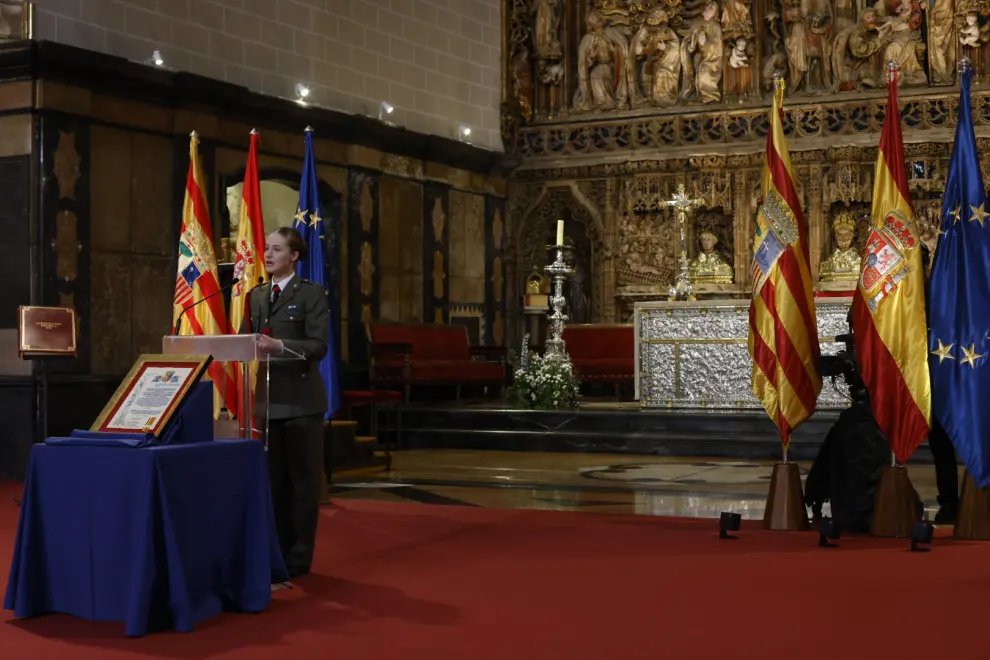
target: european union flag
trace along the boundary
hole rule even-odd
[[[297,262],[297,274],[326,288],[326,271],[322,209],[319,197],[318,182],[314,153],[312,129],[307,128],[305,135],[305,158],[299,192],[299,201],[294,226],[304,238],[308,247],[308,253]],[[333,313],[334,305],[330,305],[330,332],[327,338],[328,351],[321,363],[320,368],[328,398],[328,408],[327,419],[340,408],[340,389],[337,374],[337,353],[334,339],[336,318]]]
[[[967,469],[980,488],[990,486],[990,412],[986,400],[990,385],[990,221],[972,120],[970,94],[972,71],[964,62],[958,122],[941,213],[941,225],[929,289],[929,363],[932,380],[933,415],[947,432]]]

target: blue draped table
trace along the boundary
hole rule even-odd
[[[219,440],[189,444],[138,448],[122,447],[34,445],[30,456],[16,542],[4,606],[19,618],[59,612],[88,620],[125,622],[126,635],[135,636],[170,628],[189,633],[197,622],[227,611],[261,612],[271,600],[270,584],[288,580],[275,531],[263,443],[249,440]]]

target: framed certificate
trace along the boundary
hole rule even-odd
[[[193,387],[201,378],[212,358],[200,355],[169,355],[145,354],[137,360],[93,425],[90,430],[111,433],[150,433],[156,436],[160,435]]]

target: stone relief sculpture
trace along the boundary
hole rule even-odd
[[[718,5],[709,1],[702,13],[701,20],[694,25],[681,47],[681,57],[683,74],[682,89],[682,97],[686,100],[693,100],[703,103],[715,103],[721,100],[720,84],[722,76],[722,64],[724,48],[721,24],[715,20],[718,14]]]
[[[904,86],[915,86],[927,84],[928,78],[922,65],[922,59],[918,57],[925,52],[926,47],[921,38],[922,11],[919,4],[913,0],[889,0],[887,7],[889,13],[888,24],[890,28],[890,41],[884,48],[884,62],[895,61],[899,66],[899,85]]]
[[[574,96],[572,112],[604,111],[628,107],[628,90],[627,63],[628,43],[626,38],[619,30],[607,26],[604,16],[597,10],[591,9],[586,16],[586,34],[582,37],[578,49],[578,88]]]
[[[668,26],[669,16],[663,9],[655,9],[649,16],[635,35],[630,45],[630,59],[639,75],[634,75],[631,93],[634,105],[670,106],[676,104],[678,97],[678,83],[681,60],[680,40],[676,33]]]
[[[788,63],[789,85],[792,91],[800,90],[811,93],[817,93],[830,86],[831,76],[829,53],[829,45],[832,34],[832,18],[827,0],[783,0],[783,19],[786,34],[784,40]]]
[[[881,87],[883,83],[884,63],[881,56],[882,51],[890,39],[892,25],[888,23],[878,26],[878,15],[875,9],[868,9],[863,12],[859,23],[851,25],[838,33],[832,45],[833,91]]]
[[[560,0],[534,0],[534,18],[533,39],[537,56],[542,60],[559,60],[562,55],[562,48],[559,38],[560,14]]]
[[[928,66],[932,84],[939,85],[950,85],[954,83],[955,59],[956,47],[954,35],[954,0],[931,0],[927,13],[928,49]],[[976,31],[978,36],[978,24]]]
[[[533,86],[532,69],[530,61],[528,48],[523,44],[513,57],[510,72],[513,98],[518,105],[520,113],[528,122],[532,119],[533,111]]]

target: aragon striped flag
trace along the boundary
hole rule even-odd
[[[223,298],[217,294],[220,289],[210,216],[203,192],[204,176],[198,150],[199,139],[194,131],[190,140],[189,163],[178,249],[178,262],[173,305],[173,327],[178,325],[178,335],[221,335],[226,333],[227,323]],[[236,414],[236,391],[232,367],[214,361],[207,371],[215,386],[214,415],[217,419],[224,400],[231,414]]]
[[[870,398],[871,408],[898,461],[904,463],[929,434],[931,422],[931,389],[929,377],[923,262],[908,187],[897,92],[897,65],[891,64],[888,104],[875,169],[870,233],[867,239],[858,286],[853,298],[853,331],[857,358]]]
[[[242,202],[239,211],[234,276],[237,281],[232,290],[230,307],[231,333],[259,332],[261,328],[251,328],[247,306],[249,293],[257,285],[269,279],[264,266],[264,253],[266,242],[262,212],[258,157],[259,134],[252,129],[242,192]],[[237,374],[238,402],[243,399],[243,377],[238,366]],[[252,393],[257,375],[257,362],[250,365]]]
[[[792,432],[815,411],[822,383],[818,367],[820,351],[809,260],[809,247],[807,229],[794,183],[793,173],[783,127],[783,81],[778,79],[775,83],[763,173],[762,202],[758,211],[754,242],[753,293],[749,313],[749,351],[753,360],[752,390],[778,428],[785,452]]]

